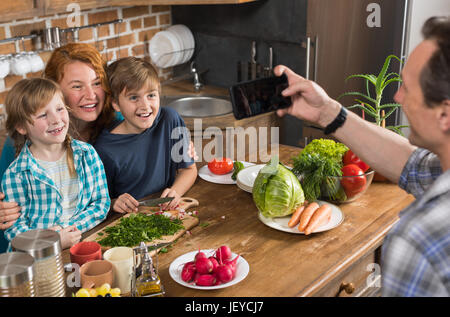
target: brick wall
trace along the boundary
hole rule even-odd
[[[148,46],[150,40],[155,33],[171,25],[171,6],[153,6],[117,7],[110,7],[81,11],[81,26],[110,21],[123,18],[123,23],[106,25],[95,28],[88,28],[79,30],[79,42],[90,43],[96,46],[107,61],[127,56],[135,56],[149,59]],[[28,35],[34,31],[54,27],[58,27],[62,29],[68,28],[67,19],[69,13],[65,14],[60,14],[42,17],[35,17],[31,19],[17,20],[5,23],[0,23],[0,40],[21,35]],[[0,80],[0,126],[3,126],[4,116],[4,110],[3,106],[7,93],[16,82],[25,77],[36,77],[41,76],[41,71],[22,76],[10,75]],[[0,44],[0,55],[4,55],[23,51],[23,46],[27,52],[39,50],[41,46],[39,40],[33,39],[28,40]],[[172,73],[171,69],[158,70],[162,78],[168,78]],[[52,53],[41,50],[39,54],[46,63]]]

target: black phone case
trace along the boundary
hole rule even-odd
[[[285,105],[272,110],[261,112],[256,114],[246,115],[242,115],[239,110],[238,102],[236,98],[235,91],[238,87],[241,87],[251,85],[257,86],[257,84],[267,82],[273,82],[279,84],[285,84],[287,88],[288,83],[287,78],[285,74],[284,74],[279,77],[271,77],[241,82],[232,86],[229,88],[230,100],[232,104],[233,113],[236,119],[240,120],[246,118],[256,116],[265,113],[288,107],[291,105],[291,101],[289,97],[277,96],[277,97],[282,99],[285,103]]]

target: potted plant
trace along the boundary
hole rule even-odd
[[[388,72],[391,59],[397,59],[401,64],[401,60],[396,55],[388,55],[378,76],[372,74],[357,74],[346,77],[346,81],[352,78],[361,78],[365,80],[366,92],[348,92],[344,93],[337,98],[339,99],[345,96],[354,96],[357,103],[351,106],[348,106],[347,109],[351,109],[358,108],[362,110],[362,116],[365,120],[365,114],[373,118],[375,124],[393,131],[403,136],[401,129],[409,126],[406,125],[401,125],[385,126],[386,119],[398,109],[401,105],[397,103],[382,103],[383,92],[388,85],[392,83],[401,82],[400,74],[393,72]]]

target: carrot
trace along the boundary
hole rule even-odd
[[[304,231],[304,235],[308,235],[321,225],[328,222],[330,220],[331,216],[331,206],[327,204],[323,204],[325,205],[320,206],[314,213],[312,217]]]
[[[305,208],[305,205],[300,205],[292,215],[291,218],[288,223],[288,226],[291,228],[295,226],[300,222],[300,218],[301,214]]]
[[[298,230],[302,232],[305,229],[309,222],[314,212],[319,208],[319,204],[316,202],[311,202],[304,210],[301,214],[300,221],[300,223],[298,227]]]

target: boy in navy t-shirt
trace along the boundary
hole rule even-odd
[[[105,168],[113,210],[121,213],[137,211],[138,200],[150,194],[162,191],[161,197],[175,197],[172,201],[164,206],[164,209],[172,209],[176,207],[181,197],[193,184],[197,176],[197,168],[189,153],[189,147],[190,139],[188,131],[181,116],[173,109],[160,106],[160,82],[156,71],[152,65],[145,60],[133,57],[127,57],[118,60],[107,67],[107,73],[111,89],[112,105],[116,111],[120,111],[125,119],[108,129],[103,130],[96,141],[94,146],[102,160]]]

